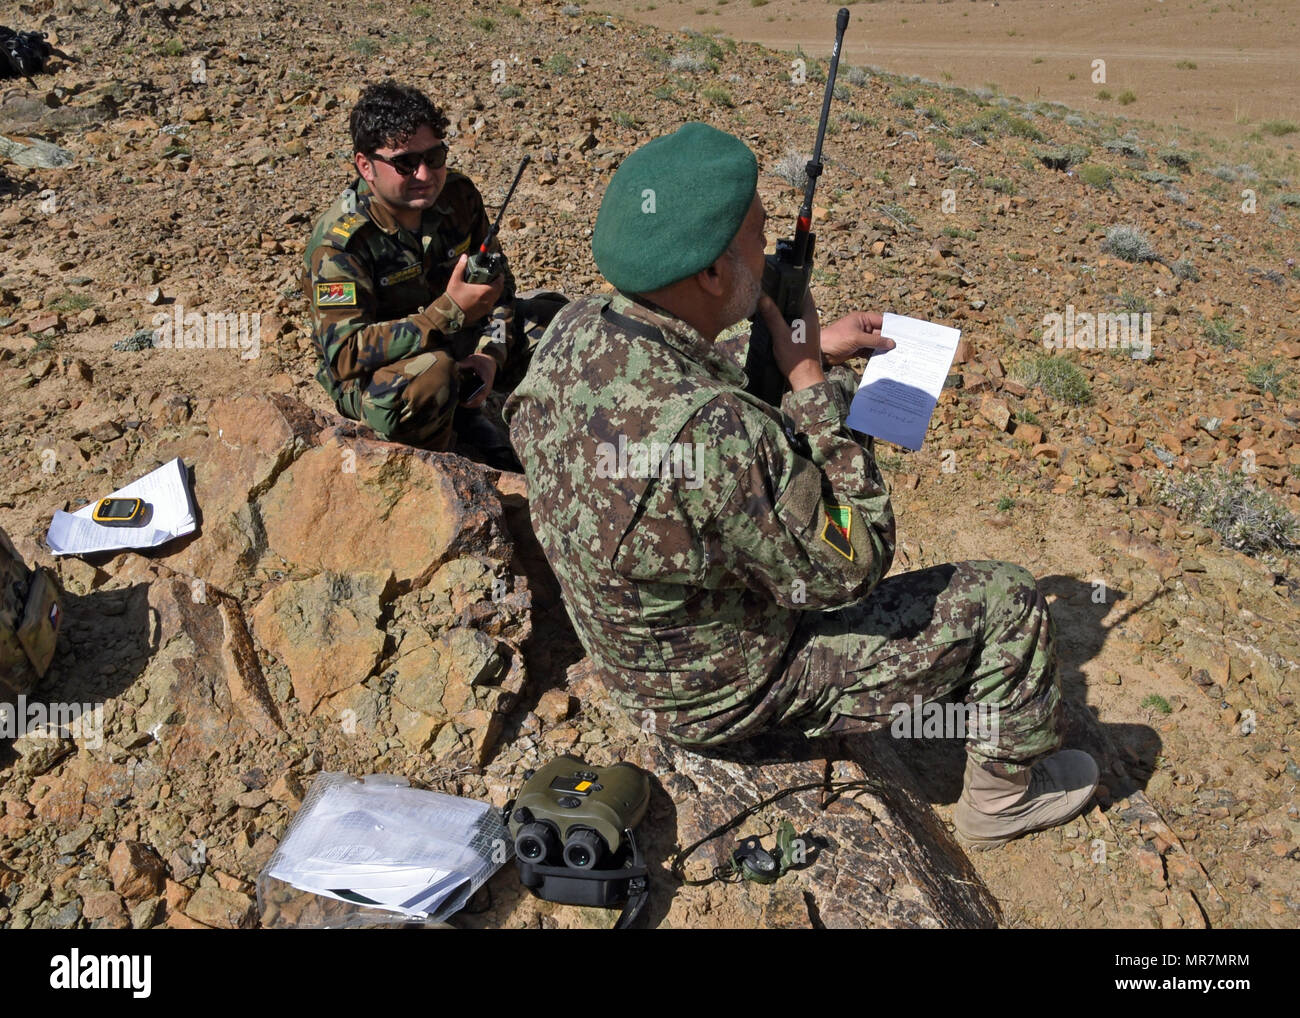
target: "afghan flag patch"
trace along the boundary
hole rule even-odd
[[[821,535],[822,540],[850,561],[854,561],[854,550],[851,540],[851,532],[853,517],[852,507],[847,505],[828,505],[824,506],[826,520]]]
[[[356,286],[355,282],[316,283],[315,294],[317,307],[357,307]]]

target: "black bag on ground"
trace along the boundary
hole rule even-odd
[[[0,79],[18,77],[29,77],[44,70],[51,55],[51,49],[45,33],[34,31],[18,32],[5,26],[0,26]]]

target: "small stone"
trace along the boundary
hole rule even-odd
[[[125,898],[133,900],[161,893],[165,879],[166,867],[150,846],[137,841],[125,841],[118,844],[109,858],[108,868],[115,890]]]
[[[162,905],[162,898],[148,898],[137,903],[130,911],[130,919],[131,927],[135,929],[149,929],[156,925]]]
[[[122,929],[130,927],[130,922],[125,911],[121,897],[112,891],[86,893],[83,901],[82,914],[85,919],[90,920],[95,928]]]
[[[109,443],[124,434],[121,425],[114,421],[108,420],[95,425],[90,431],[91,437],[102,443]]]
[[[1011,411],[1008,405],[1003,401],[987,395],[982,399],[979,409],[980,415],[1001,433],[1007,431],[1011,420]]]
[[[76,750],[76,745],[72,740],[61,737],[57,731],[48,727],[38,729],[25,733],[13,742],[12,747],[21,759],[18,769],[25,775],[36,776],[46,773],[52,769],[62,760]]]
[[[49,330],[58,329],[61,324],[61,317],[57,314],[45,314],[34,318],[28,325],[29,332],[33,334],[38,334]]]
[[[1021,422],[1016,425],[1014,432],[1014,438],[1024,442],[1032,447],[1036,447],[1042,444],[1043,432],[1041,427]]]
[[[202,887],[195,891],[183,913],[190,918],[211,927],[224,929],[251,928],[256,924],[255,904],[250,897],[240,892],[219,887]]]
[[[295,773],[285,772],[273,782],[269,790],[271,798],[296,810],[301,804],[305,796],[304,786]]]
[[[555,725],[561,723],[569,717],[571,706],[571,698],[566,689],[549,689],[541,696],[535,709],[536,714],[548,725]]]

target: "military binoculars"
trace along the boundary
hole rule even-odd
[[[644,897],[646,870],[633,831],[645,815],[651,791],[647,774],[632,764],[620,763],[604,768],[591,767],[576,756],[564,755],[527,775],[510,812],[508,823],[523,884],[540,898],[561,903],[608,907],[637,896]]]

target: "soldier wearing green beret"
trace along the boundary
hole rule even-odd
[[[389,81],[365,89],[349,121],[358,178],[316,223],[304,257],[303,282],[320,362],[316,377],[344,416],[365,422],[385,438],[434,449],[450,449],[455,434],[480,449],[493,464],[518,469],[504,434],[478,412],[504,373],[522,377],[529,339],[539,336],[564,299],[554,294],[517,298],[510,270],[487,285],[465,280],[467,258],[477,250],[490,228],[482,197],[468,177],[448,167],[447,117],[422,92]],[[465,371],[481,380],[481,391],[466,401],[461,379]]]
[[[822,328],[809,298],[800,338],[761,291],[766,215],[756,191],[757,162],[743,141],[697,122],[642,147],[623,162],[605,192],[593,236],[594,261],[617,292],[576,300],[558,315],[536,349],[528,374],[505,405],[512,438],[525,463],[534,529],[559,582],[576,631],[617,702],[662,735],[691,747],[713,745],[779,727],[815,736],[888,726],[905,709],[961,691],[968,703],[991,710],[995,724],[969,733],[965,788],[954,816],[959,835],[985,848],[1073,817],[1090,800],[1099,772],[1086,752],[1062,750],[1062,712],[1051,616],[1031,574],[1005,562],[962,562],[888,577],[896,543],[892,505],[869,442],[861,444],[844,424],[857,379],[841,364],[855,353],[894,346],[880,335],[881,316],[859,311]],[[777,409],[749,394],[739,362],[715,343],[721,331],[758,311],[772,332],[774,356],[791,389]]]

